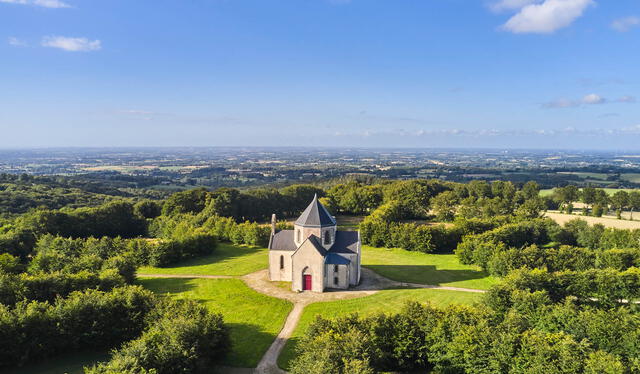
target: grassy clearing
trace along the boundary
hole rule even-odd
[[[84,374],[83,366],[91,366],[96,363],[101,361],[105,361],[109,359],[109,354],[106,352],[78,352],[57,357],[42,363],[31,364],[21,368],[9,369],[2,371],[3,374],[59,374],[63,373],[72,374]]]
[[[557,222],[558,224],[563,225],[567,222],[576,219],[580,219],[585,220],[589,225],[597,224],[601,224],[607,227],[622,229],[640,229],[640,221],[619,220],[614,216],[593,217],[576,214],[568,214],[556,212],[548,212],[544,215],[550,218]],[[640,219],[640,213],[634,214],[635,219]],[[623,217],[628,218],[629,212],[623,213]]]
[[[611,196],[617,192],[619,191],[623,191],[630,192],[638,189],[629,189],[605,188],[601,188],[610,196]],[[544,189],[540,191],[540,196],[544,197],[553,195],[553,189]]]
[[[286,317],[292,309],[292,304],[287,301],[278,299],[261,294],[253,290],[237,279],[147,279],[139,280],[140,284],[158,294],[168,294],[172,297],[183,299],[193,299],[203,303],[211,310],[222,314],[226,323],[230,327],[233,346],[232,352],[225,361],[225,365],[251,368],[256,366],[283,326]]]
[[[480,300],[482,294],[463,292],[426,289],[407,289],[405,290],[384,290],[373,295],[361,298],[328,302],[315,303],[307,306],[304,311],[298,324],[291,337],[287,342],[278,360],[278,365],[282,368],[288,368],[290,361],[294,358],[296,345],[318,315],[328,318],[335,318],[348,315],[356,312],[361,316],[366,316],[378,313],[398,313],[407,301],[429,302],[437,306],[444,306],[452,304],[473,304]]]
[[[499,280],[489,275],[476,266],[461,265],[454,254],[427,254],[399,249],[375,248],[363,245],[362,265],[373,270],[377,273],[390,279],[398,281],[423,284],[461,287],[479,289],[488,289]]]
[[[142,274],[201,275],[244,275],[268,268],[268,250],[264,248],[259,248],[242,246],[238,246],[226,243],[219,243],[215,251],[212,255],[189,260],[172,266],[163,268],[149,267],[142,267],[137,271]]]

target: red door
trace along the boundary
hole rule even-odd
[[[312,280],[311,275],[303,275],[303,290],[311,290],[312,288]]]

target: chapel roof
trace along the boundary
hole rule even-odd
[[[316,193],[312,201],[309,205],[303,212],[300,217],[296,220],[295,224],[299,226],[308,227],[315,227],[336,226],[337,224],[334,218],[319,201]]]

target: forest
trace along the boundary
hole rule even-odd
[[[462,264],[475,264],[500,279],[475,306],[438,307],[428,304],[408,303],[400,313],[361,317],[353,315],[335,320],[318,318],[305,334],[291,366],[291,373],[366,373],[431,370],[446,373],[640,373],[640,314],[640,230],[623,230],[588,224],[578,217],[563,225],[543,216],[549,208],[571,212],[575,203],[583,204],[583,214],[637,209],[638,193],[619,191],[611,196],[603,190],[565,186],[544,196],[535,182],[516,184],[503,181],[458,183],[435,180],[383,181],[360,181],[353,179],[330,185],[292,185],[282,188],[260,188],[248,190],[199,188],[171,194],[165,198],[137,193],[124,196],[108,191],[77,186],[59,187],[60,200],[52,205],[41,204],[39,195],[29,193],[18,206],[3,198],[3,219],[0,223],[0,347],[0,368],[10,368],[50,358],[68,350],[93,348],[113,349],[110,360],[84,369],[86,373],[150,373],[203,372],[222,361],[230,350],[229,329],[221,316],[194,301],[172,300],[155,295],[136,283],[136,269],[145,265],[164,267],[215,253],[220,242],[265,247],[271,230],[266,223],[275,212],[279,228],[286,228],[316,194],[334,215],[363,217],[358,226],[364,245],[425,253],[454,253]]]

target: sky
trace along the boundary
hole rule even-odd
[[[174,146],[278,146],[510,148],[638,150],[640,143],[640,0],[99,0],[0,0],[0,148],[47,147]]]

